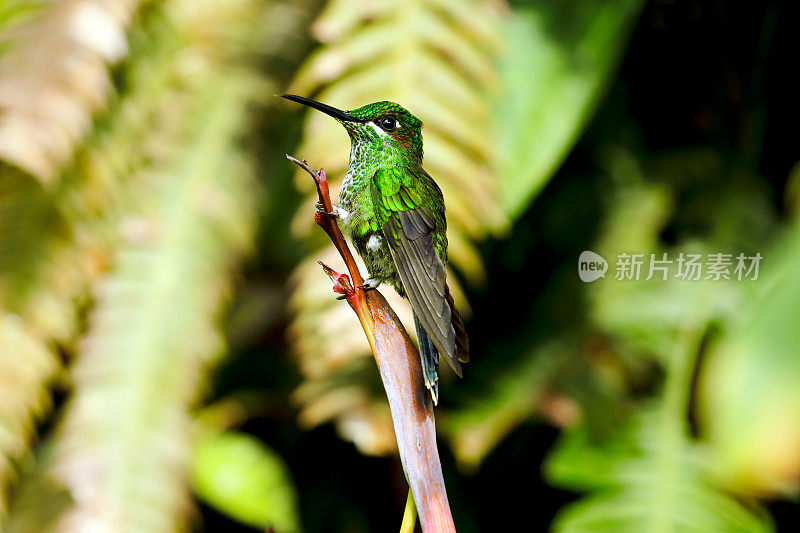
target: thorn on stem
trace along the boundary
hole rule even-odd
[[[324,271],[334,283],[333,290],[343,296],[336,299],[346,298],[354,294],[354,289],[349,276],[346,274],[340,273],[325,264],[321,261],[317,261],[322,267]]]

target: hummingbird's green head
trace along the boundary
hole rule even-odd
[[[403,157],[421,163],[423,154],[422,133],[421,135],[422,122],[416,117],[397,103],[386,101],[372,103],[350,111],[343,111],[319,102],[294,95],[284,94],[282,97],[316,109],[333,117],[342,124],[349,133],[354,149],[377,153],[381,152],[384,157]]]

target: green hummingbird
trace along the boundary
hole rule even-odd
[[[343,111],[319,102],[295,95],[283,94],[283,98],[308,106],[331,116],[344,126],[352,141],[347,172],[339,193],[339,205],[334,207],[340,226],[349,236],[370,273],[363,288],[375,288],[383,282],[389,282],[401,297],[407,298],[412,306],[420,351],[425,384],[432,394],[434,404],[438,403],[438,366],[440,353],[458,375],[462,376],[461,364],[469,359],[468,340],[461,317],[455,307],[446,282],[447,246],[445,206],[441,189],[422,166],[423,153],[422,122],[397,103],[385,101],[372,103],[350,111]]]

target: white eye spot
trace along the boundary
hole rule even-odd
[[[368,240],[367,243],[367,248],[371,250],[375,251],[379,250],[382,244],[382,238],[378,235],[373,234]]]
[[[381,137],[389,137],[389,135],[382,129],[373,122],[369,122],[369,126],[371,126],[374,131]]]

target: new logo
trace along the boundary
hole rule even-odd
[[[583,282],[592,282],[604,276],[608,269],[608,263],[603,257],[596,253],[588,250],[582,252],[578,259],[578,275]]]

